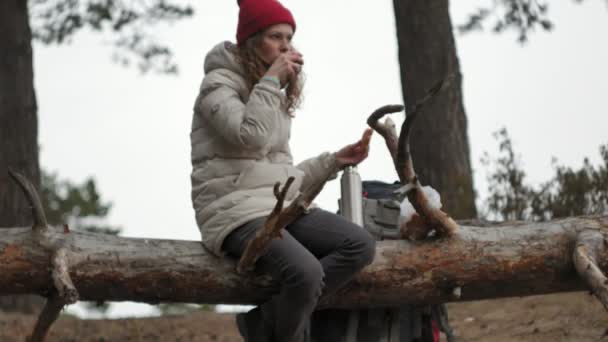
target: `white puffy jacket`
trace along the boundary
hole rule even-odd
[[[284,183],[288,177],[294,176],[295,180],[287,194],[285,206],[322,174],[327,167],[336,172],[335,153],[324,153],[294,166],[289,146],[289,140],[292,117],[284,110],[285,95],[273,81],[263,80],[256,84],[251,92],[248,91],[241,66],[234,58],[235,45],[229,42],[223,42],[216,46],[207,54],[204,66],[205,76],[195,103],[191,134],[191,159],[193,168],[191,176],[193,205],[204,245],[216,255],[222,255],[221,247],[225,238],[232,230],[253,219],[269,214],[276,202],[273,192],[273,186],[278,181]]]

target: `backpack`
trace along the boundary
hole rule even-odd
[[[311,320],[311,340],[315,342],[334,342],[338,341],[351,342],[439,342],[439,331],[444,332],[448,342],[455,341],[452,330],[448,323],[447,307],[444,303],[436,305],[410,305],[395,307],[367,309],[328,309],[315,312]],[[393,239],[398,238],[399,231],[398,224],[400,205],[392,193],[400,187],[399,183],[387,183],[379,181],[362,181],[363,198],[362,205],[364,228],[369,231],[376,240]]]

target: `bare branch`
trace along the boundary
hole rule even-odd
[[[28,340],[33,342],[44,341],[49,329],[58,316],[65,304],[74,304],[78,299],[79,295],[69,275],[67,251],[58,243],[50,243],[45,234],[38,234],[36,239],[41,247],[48,251],[52,251],[52,277],[55,289],[47,299],[46,305],[41,313],[31,336]],[[33,231],[39,233],[44,232],[48,232],[48,224],[40,198],[34,186],[26,177],[19,173],[9,169],[9,174],[17,183],[20,186],[32,208],[34,219]],[[69,229],[65,225],[63,233],[69,233]]]
[[[413,166],[409,145],[409,134],[413,123],[419,111],[414,111],[407,115],[402,125],[399,138],[397,158],[397,167],[400,171],[400,178],[403,185],[411,184],[414,185],[417,181],[416,175]]]
[[[406,119],[403,122],[399,138],[396,167],[402,184],[407,189],[406,193],[409,200],[422,219],[428,229],[435,229],[440,236],[451,236],[457,231],[458,226],[451,217],[439,209],[431,207],[427,197],[415,173],[409,147],[409,136],[414,121],[427,103],[432,99],[453,80],[455,75],[451,74],[431,87],[424,97],[415,103],[407,113]],[[407,237],[412,237],[405,224],[401,229],[402,236]],[[420,231],[417,231],[416,235],[420,235]]]
[[[404,178],[401,180],[403,184],[413,183],[415,178],[415,174],[409,148],[409,136],[411,128],[416,117],[424,108],[426,104],[438,94],[441,90],[445,89],[450,82],[455,78],[455,74],[449,74],[446,78],[441,80],[432,86],[427,92],[424,97],[419,100],[411,107],[406,112],[406,118],[402,126],[399,138],[397,159],[398,161],[398,169],[400,169]]]
[[[48,298],[44,308],[39,317],[36,323],[34,330],[32,334],[27,340],[29,342],[40,342],[44,341],[50,327],[55,321],[58,317],[65,304],[64,300],[55,294]]]
[[[77,302],[79,295],[70,277],[68,268],[69,262],[68,263],[67,253],[65,248],[59,248],[54,254],[52,262],[53,265],[52,276],[56,290],[57,288],[58,296],[67,304],[73,304]]]
[[[77,302],[79,298],[78,293],[69,275],[67,252],[65,248],[59,248],[53,253],[52,262],[53,267],[52,272],[52,277],[55,287],[51,294],[47,299],[45,306],[38,319],[31,336],[27,342],[33,342],[44,341],[51,326],[58,317],[60,312],[66,304],[72,304]]]
[[[440,209],[432,207],[415,173],[409,147],[409,134],[414,121],[423,105],[431,97],[427,97],[427,100],[419,102],[415,107],[417,110],[408,115],[404,121],[399,139],[398,164],[402,176],[401,183],[409,189],[406,193],[409,200],[416,211],[420,216],[428,229],[435,229],[440,236],[452,236],[457,231],[458,226],[452,218]],[[409,233],[406,227],[402,227],[401,231],[403,237],[413,237]],[[435,86],[432,90],[436,94],[441,87]],[[420,231],[416,234],[420,236]],[[445,83],[441,82],[440,85]]]
[[[9,174],[16,182],[20,186],[32,208],[32,212],[34,219],[34,224],[33,229],[36,231],[42,231],[47,229],[48,223],[43,208],[41,201],[33,184],[23,175],[9,168]]]
[[[241,274],[252,271],[258,258],[265,254],[270,243],[275,237],[281,237],[281,230],[288,225],[304,214],[314,199],[320,192],[326,183],[337,170],[329,167],[318,181],[314,183],[296,197],[285,210],[282,209],[285,197],[289,187],[293,181],[293,177],[289,178],[281,192],[278,191],[279,183],[275,184],[274,193],[277,198],[277,204],[265,222],[263,229],[259,230],[254,238],[248,242],[244,252],[239,261],[237,268],[237,272]]]
[[[285,197],[290,187],[294,180],[294,177],[289,177],[286,182],[281,191],[279,192],[280,182],[276,183],[273,190],[276,197],[277,201],[273,210],[266,220],[263,229],[259,230],[254,238],[249,241],[241,257],[237,266],[237,272],[241,274],[252,271],[258,258],[264,254],[267,250],[268,246],[273,239],[277,237],[281,237],[281,230],[284,226],[277,224],[282,212]]]
[[[382,124],[378,121],[387,114],[403,111],[404,107],[403,105],[387,105],[377,109],[368,117],[367,121],[368,125],[384,138],[385,142],[390,154],[397,172],[399,175],[400,170],[397,166],[398,136],[396,131],[396,127],[393,121],[388,116]]]
[[[448,75],[443,79],[434,84],[427,92],[424,97],[420,99],[411,107],[406,110],[407,115],[414,114],[412,113],[420,112],[428,102],[436,96],[439,92],[447,87],[456,77],[454,73]]]
[[[601,233],[596,230],[587,230],[579,233],[577,244],[574,250],[573,257],[574,266],[582,279],[586,282],[593,294],[602,304],[608,312],[608,279],[597,265],[597,248],[603,248],[604,239]]]

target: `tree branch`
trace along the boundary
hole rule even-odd
[[[599,300],[608,312],[608,279],[597,265],[597,255],[598,249],[602,249],[605,242],[604,237],[598,231],[592,230],[580,232],[578,239],[573,255],[574,266],[580,276],[586,283],[595,297]]]
[[[386,105],[375,110],[367,119],[367,124],[374,130],[383,137],[392,159],[397,173],[401,180],[400,169],[397,167],[398,137],[396,130],[396,126],[392,120],[388,116],[382,124],[379,120],[387,114],[399,112],[404,109],[404,105]]]
[[[59,248],[54,254],[52,262],[53,265],[52,276],[55,287],[58,293],[58,297],[62,299],[67,304],[75,304],[78,300],[78,293],[70,277],[68,267],[69,263],[66,248]]]
[[[43,310],[39,316],[31,336],[27,342],[41,342],[45,340],[48,331],[59,315],[66,304],[73,304],[77,302],[79,295],[69,275],[68,268],[69,261],[68,260],[66,248],[60,248],[53,254],[52,263],[53,267],[52,272],[52,277],[55,287],[55,289],[49,297],[47,297],[47,301]]]
[[[294,221],[307,211],[314,199],[321,191],[325,184],[338,170],[334,168],[327,168],[318,180],[312,184],[295,198],[286,209],[282,209],[283,203],[289,186],[293,181],[293,177],[289,178],[284,188],[279,192],[280,183],[276,183],[274,189],[274,193],[277,198],[277,204],[265,222],[263,229],[257,232],[255,238],[248,242],[244,252],[239,261],[237,268],[237,273],[241,274],[247,272],[252,271],[258,258],[266,253],[268,246],[273,239],[277,237],[281,237],[281,230]]]
[[[52,324],[55,322],[59,315],[65,304],[64,300],[55,294],[48,297],[45,305],[37,321],[32,334],[27,340],[29,342],[40,342],[44,341],[49,330]]]
[[[48,223],[43,208],[41,201],[33,184],[26,179],[22,174],[16,172],[9,168],[8,172],[9,174],[21,188],[25,195],[32,208],[32,214],[34,219],[34,223],[33,230],[38,232],[43,231],[47,229]]]
[[[273,210],[266,220],[263,228],[257,232],[255,237],[248,242],[244,251],[239,261],[237,268],[237,272],[241,274],[252,271],[258,258],[265,254],[271,241],[275,238],[279,238],[282,236],[281,231],[284,227],[283,225],[278,223],[279,220],[282,213],[285,197],[289,189],[295,178],[290,176],[279,193],[280,181],[275,184],[273,189],[277,202]]]
[[[451,217],[439,209],[431,207],[428,199],[415,173],[409,147],[409,135],[415,119],[429,101],[431,100],[456,77],[451,73],[444,79],[438,82],[419,100],[407,111],[407,115],[402,125],[400,134],[397,140],[395,130],[390,128],[390,123],[379,124],[378,120],[386,114],[402,110],[403,106],[395,105],[390,105],[379,108],[371,114],[367,121],[368,125],[384,138],[394,163],[398,175],[402,185],[401,192],[406,194],[423,223],[409,226],[405,222],[401,229],[401,237],[416,240],[426,237],[431,230],[435,229],[439,236],[453,236],[459,227]]]
[[[399,139],[398,166],[403,176],[402,183],[404,185],[403,189],[413,207],[421,218],[428,230],[436,229],[438,236],[449,237],[455,234],[458,229],[456,222],[448,215],[440,209],[432,207],[415,173],[409,147],[409,136],[411,128],[415,119],[424,105],[433,95],[438,93],[446,83],[442,81],[437,86],[436,84],[423,99],[414,106],[414,111],[406,116],[401,131]],[[402,236],[407,238],[414,239],[419,236],[424,237],[429,233],[427,232],[420,233],[419,229],[412,231],[404,224],[401,228]]]
[[[47,301],[38,319],[31,336],[28,340],[32,342],[44,341],[47,333],[51,326],[57,318],[60,312],[65,305],[75,303],[78,299],[79,295],[70,277],[68,268],[69,262],[67,255],[67,251],[63,246],[64,241],[53,237],[53,229],[49,229],[45,213],[40,199],[33,184],[29,181],[21,174],[9,169],[10,176],[16,181],[23,191],[32,208],[34,219],[33,234],[38,246],[46,252],[51,254],[52,274],[54,289],[50,291],[51,294],[47,297]],[[63,234],[68,234],[70,230],[66,228]]]

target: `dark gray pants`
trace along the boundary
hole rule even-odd
[[[314,209],[309,213],[304,215],[286,228],[281,239],[276,239],[271,242],[268,252],[256,262],[256,272],[272,275],[280,284],[280,291],[269,302],[262,305],[262,311],[265,319],[272,320],[274,340],[283,342],[302,342],[312,313],[321,294],[328,294],[338,289],[352,278],[361,269],[372,262],[375,251],[375,241],[367,231],[338,215],[319,209]],[[256,231],[263,226],[265,218],[258,218],[240,227],[227,236],[223,244],[223,248],[229,255],[239,258],[243,252],[247,241],[255,236]]]

